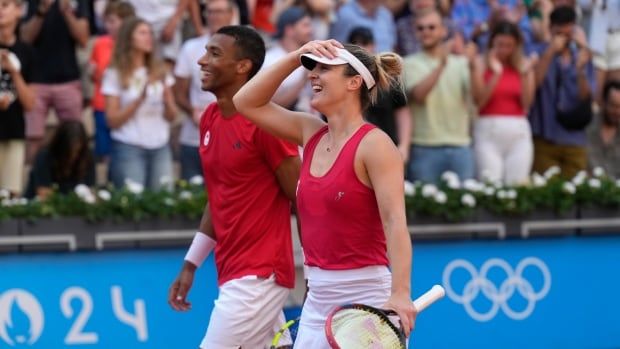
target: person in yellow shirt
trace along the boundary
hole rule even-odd
[[[409,168],[409,176],[411,180],[418,180],[426,182],[437,182],[444,171],[454,171],[462,179],[472,178],[474,174],[474,161],[470,143],[470,117],[468,103],[471,93],[470,65],[468,57],[449,54],[450,44],[443,43],[447,32],[440,15],[435,9],[419,14],[416,20],[416,32],[423,47],[421,52],[407,56],[404,60],[404,74],[405,86],[410,103],[413,127]]]

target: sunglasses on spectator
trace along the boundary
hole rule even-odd
[[[421,32],[427,30],[431,31],[435,30],[436,26],[437,25],[429,25],[425,26],[421,25],[419,25],[415,28],[418,29],[416,30]]]

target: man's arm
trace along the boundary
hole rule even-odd
[[[568,39],[564,36],[560,35],[557,35],[552,38],[552,40],[550,44],[540,58],[535,68],[535,84],[536,88],[540,87],[544,81],[546,77],[549,68],[554,58],[566,45]]]
[[[161,42],[170,42],[173,38],[177,27],[183,15],[188,8],[189,4],[188,0],[178,0],[177,6],[173,15],[169,19],[161,33]]]
[[[410,96],[415,102],[420,104],[424,104],[427,96],[435,86],[439,79],[446,65],[446,61],[444,60],[425,78],[413,87],[410,92]]]
[[[198,36],[205,34],[206,30],[202,22],[200,10],[200,6],[199,1],[189,1],[189,9],[190,19],[197,35]]]
[[[277,168],[275,172],[278,182],[282,190],[294,205],[296,201],[296,195],[297,185],[299,178],[300,171],[301,161],[299,156],[292,156],[284,159]]]
[[[301,243],[301,229],[300,220],[297,214],[296,199],[296,194],[300,171],[301,161],[299,156],[295,156],[293,157],[288,157],[283,160],[278,167],[275,172],[279,185],[287,197],[291,200],[292,210],[297,216],[297,228],[299,240]]]
[[[216,240],[215,232],[213,226],[210,213],[210,208],[208,203],[207,203],[203,212],[203,215],[201,219],[199,227],[199,231],[211,238],[211,239]]]
[[[522,68],[520,80],[521,80],[521,103],[525,111],[529,111],[534,101],[536,89],[535,84],[535,76],[533,71],[533,67],[536,63],[529,58],[526,66]]]
[[[540,58],[538,64],[535,68],[534,73],[535,71],[535,87],[537,88],[541,86],[545,79],[548,71],[549,66],[550,66],[552,61],[555,56],[555,52],[550,45]]]
[[[296,215],[297,219],[296,218],[298,237],[301,245],[302,244],[301,229],[301,224],[299,216],[297,213],[296,200],[296,194],[300,171],[301,161],[299,156],[295,156],[293,157],[288,157],[281,162],[275,173],[279,184],[284,193],[291,201],[292,212]],[[305,300],[309,289],[307,279],[305,284],[306,290],[304,296],[304,302]]]
[[[76,17],[74,10],[71,5],[71,0],[59,0],[60,10],[62,15],[68,27],[70,33],[72,37],[78,44],[82,48],[86,47],[89,37],[89,27],[88,20],[85,18],[79,17],[81,18]]]
[[[588,68],[588,63],[590,62],[591,56],[590,52],[586,49],[583,48],[579,50],[577,59],[576,63],[577,75],[577,79],[578,95],[580,100],[584,100],[593,96],[590,84],[590,78]]]
[[[54,1],[55,0],[41,0],[37,8],[33,10],[34,14],[26,22],[21,25],[20,32],[20,36],[23,41],[28,44],[32,45],[37,38],[40,32],[45,17]]]
[[[186,311],[191,309],[191,303],[187,301],[187,296],[192,286],[194,278],[195,272],[198,266],[187,260],[185,260],[182,266],[181,270],[169,289],[168,302],[173,309],[177,311]],[[209,204],[207,203],[203,212],[199,228],[199,234],[203,234],[215,242],[216,238],[211,219]]]
[[[448,62],[448,57],[452,49],[453,41],[450,40],[442,45],[441,54],[439,58],[440,62],[438,66],[427,76],[411,88],[409,96],[413,99],[413,101],[420,104],[424,104],[426,99],[428,95],[436,85],[440,78],[442,73]]]
[[[193,115],[193,108],[189,100],[190,80],[189,78],[185,78],[177,76],[175,76],[174,96],[177,104],[183,111],[189,115]]]

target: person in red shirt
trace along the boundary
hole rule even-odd
[[[509,185],[526,183],[531,170],[533,159],[533,140],[529,122],[526,116],[534,99],[535,87],[533,61],[523,56],[523,37],[518,26],[510,22],[499,22],[493,28],[490,36],[488,52],[473,64],[474,69],[472,77],[472,92],[480,114],[474,125],[474,149],[477,166],[478,177],[483,180],[500,181]]]
[[[214,34],[207,45],[205,55],[198,60],[202,73],[202,89],[213,93],[218,101],[208,106],[201,119],[200,128],[200,153],[209,201],[205,209],[200,227],[185,259],[181,272],[170,288],[168,301],[175,310],[184,311],[189,309],[190,305],[186,298],[193,281],[195,271],[214,247],[218,275],[219,295],[214,307],[206,334],[200,346],[207,349],[265,348],[284,319],[282,309],[290,289],[294,287],[294,269],[290,218],[291,204],[294,200],[300,165],[297,147],[290,143],[277,139],[250,122],[238,112],[232,102],[232,96],[261,68],[265,53],[264,41],[255,30],[241,26],[224,26]]]
[[[298,214],[301,221],[302,236],[309,290],[302,312],[295,348],[328,349],[324,326],[327,315],[336,306],[347,303],[360,303],[395,310],[399,316],[406,334],[410,334],[416,314],[411,298],[410,282],[412,258],[412,246],[406,223],[404,197],[404,167],[401,155],[387,134],[364,121],[363,112],[376,99],[379,92],[386,91],[399,83],[403,63],[396,54],[386,53],[373,56],[358,46],[341,44],[334,40],[310,42],[259,73],[236,93],[233,101],[238,110],[251,121],[277,136],[304,146],[303,161],[297,195]],[[309,114],[288,111],[269,101],[281,82],[301,64],[311,71],[309,76],[314,92],[310,105],[326,117],[327,123]]]
[[[104,24],[107,33],[95,39],[91,53],[90,60],[90,75],[94,85],[93,97],[91,103],[93,110],[95,125],[95,155],[105,160],[109,156],[112,142],[110,134],[110,129],[107,124],[105,114],[105,97],[101,92],[101,88],[104,72],[110,64],[114,47],[115,40],[125,18],[136,16],[133,6],[129,3],[124,1],[111,1],[106,6],[104,13]]]

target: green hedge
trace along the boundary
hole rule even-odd
[[[560,213],[573,209],[579,205],[593,207],[616,208],[620,207],[620,181],[609,177],[600,169],[595,170],[592,176],[582,172],[570,180],[565,180],[557,175],[558,170],[553,168],[543,175],[534,174],[528,185],[508,186],[472,180],[461,181],[452,173],[445,173],[439,185],[405,182],[405,201],[408,215],[434,217],[449,221],[460,221],[472,216],[476,210],[482,209],[498,215],[515,216],[528,214],[538,210],[553,211]],[[191,182],[180,181],[171,190],[145,191],[138,185],[130,185],[126,188],[116,189],[110,187],[94,189],[83,186],[76,187],[75,191],[67,195],[53,194],[45,200],[7,199],[6,194],[1,194],[0,219],[17,218],[31,220],[48,217],[77,216],[93,222],[105,220],[127,220],[138,221],[151,218],[184,217],[195,219],[201,217],[207,198],[200,178],[195,178]]]

